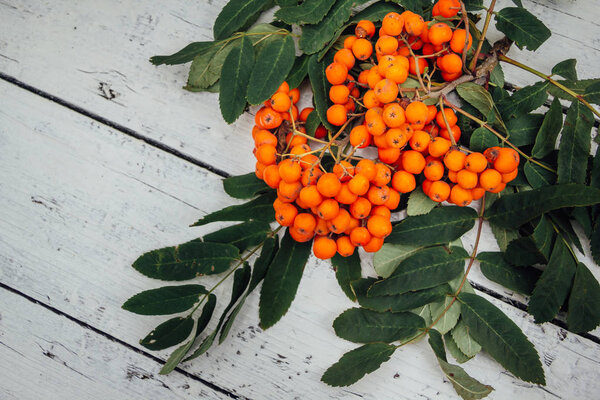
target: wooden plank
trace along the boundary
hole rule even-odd
[[[255,161],[247,155],[253,146],[249,134],[253,121],[253,113],[242,116],[235,125],[229,126],[221,120],[216,94],[192,94],[180,89],[186,83],[187,65],[154,67],[146,60],[153,55],[174,52],[192,41],[212,39],[212,24],[226,0],[194,2],[182,0],[170,1],[168,7],[160,3],[144,2],[129,4],[125,8],[116,0],[97,2],[87,0],[75,3],[67,0],[53,1],[51,6],[41,2],[9,0],[0,3],[3,22],[0,26],[0,71],[136,131],[146,136],[232,174],[241,174],[252,170]],[[569,57],[578,57],[580,77],[588,79],[597,75],[597,61],[600,57],[598,41],[598,10],[593,0],[568,3],[537,2],[525,1],[526,6],[557,33],[536,53],[512,49],[510,55],[528,62],[534,67],[548,72],[555,63]],[[538,80],[535,76],[506,66],[507,81],[523,86]],[[501,0],[497,6],[513,5],[510,0]]]
[[[144,251],[189,240],[202,234],[202,230],[182,228],[199,216],[231,202],[220,189],[218,177],[181,160],[4,82],[0,83],[0,144],[4,150],[0,158],[0,228],[0,281],[30,296],[131,345],[140,348],[137,341],[164,318],[137,316],[123,311],[119,305],[135,292],[159,286],[159,282],[144,278],[128,266]],[[403,348],[380,370],[348,388],[330,388],[319,382],[320,375],[345,352],[357,346],[335,337],[331,324],[336,315],[354,305],[340,292],[329,263],[312,259],[307,266],[296,300],[283,320],[266,333],[256,328],[258,296],[254,294],[234,325],[227,342],[184,367],[187,371],[234,393],[251,398],[345,398],[354,393],[367,399],[390,398],[456,398],[453,389],[443,378],[425,342]],[[549,392],[565,397],[589,398],[600,389],[600,382],[592,377],[600,364],[600,346],[549,324],[534,326],[530,317],[499,301],[491,299],[521,326],[542,354],[554,360],[545,367],[549,384],[546,388],[528,385],[513,378],[486,356],[479,356],[465,367],[471,374],[496,388],[498,398],[523,396],[534,399],[554,398]],[[54,340],[61,343],[69,340],[70,332],[53,331]],[[227,296],[227,287],[216,291],[222,302]],[[154,352],[165,360],[170,351]],[[172,377],[160,378],[170,387]],[[149,371],[156,374],[158,367]]]
[[[155,372],[161,366],[157,361],[56,313],[5,289],[0,288],[1,317],[0,334],[0,364],[4,366],[0,379],[0,396],[3,400],[64,399],[147,399],[170,398],[232,399],[231,397],[211,389],[204,384],[180,372],[175,372],[166,379]]]

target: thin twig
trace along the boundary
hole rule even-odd
[[[473,58],[469,67],[473,74],[475,73],[476,65],[480,52],[484,42],[491,19],[496,1],[497,0],[492,0],[489,8],[488,8],[481,36],[476,50],[474,54]]]

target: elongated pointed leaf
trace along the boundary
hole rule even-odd
[[[466,362],[473,358],[463,353],[456,343],[452,336],[450,332],[449,332],[444,335],[444,340],[447,349],[456,361],[461,364]]]
[[[438,358],[438,361],[442,370],[448,379],[452,384],[458,395],[465,400],[470,400],[481,399],[488,396],[494,389],[491,386],[483,384],[469,375],[460,367],[449,363]]]
[[[574,260],[563,240],[557,239],[554,247],[549,262],[538,281],[529,302],[528,308],[528,312],[534,316],[536,323],[548,322],[555,317],[568,295],[576,269],[576,265]]]
[[[536,244],[538,251],[543,254],[546,259],[549,259],[554,243],[556,237],[556,233],[550,221],[546,216],[542,216],[536,227],[533,232],[532,236]]]
[[[394,226],[392,232],[385,241],[391,243],[422,245],[427,245],[447,243],[457,239],[472,228],[477,218],[477,213],[472,208],[451,206],[435,208],[427,214],[418,216],[408,217],[398,224]]]
[[[516,324],[494,305],[485,299],[477,295],[466,293],[460,293],[459,298],[462,304],[462,316],[473,337],[481,346],[489,354],[505,368],[519,378],[525,381],[534,383],[545,384],[544,372],[537,352],[531,343]]]
[[[446,248],[439,246],[430,248],[426,248],[418,252],[401,262],[399,266],[390,277],[374,284],[368,292],[368,296],[396,295],[411,291],[430,288],[447,282],[455,278],[463,272],[465,260],[469,256],[464,249],[456,247],[452,247],[450,253]]]
[[[484,127],[479,127],[473,131],[470,140],[470,144],[469,148],[473,151],[483,152],[486,149],[495,146],[499,146],[499,140],[494,134]]]
[[[506,132],[506,128],[490,94],[481,86],[472,82],[467,82],[458,85],[456,89],[459,96],[478,110],[483,116],[494,115],[494,123],[502,127]]]
[[[529,236],[521,237],[510,242],[503,257],[513,265],[518,266],[528,266],[536,264],[547,264],[547,258],[538,250],[537,245],[533,237]]]
[[[470,336],[469,331],[470,331],[469,327],[465,324],[463,320],[460,320],[450,333],[455,342],[459,348],[466,356],[470,357],[474,356],[481,351],[481,346]]]
[[[536,282],[541,274],[541,271],[530,267],[517,268],[507,263],[501,252],[483,252],[476,255],[480,263],[480,268],[485,277],[490,280],[500,284],[510,289],[526,295],[531,295]]]
[[[270,222],[275,221],[275,216],[273,206],[273,202],[276,198],[276,194],[273,190],[266,193],[249,202],[239,205],[227,207],[209,214],[205,216],[193,224],[192,226],[199,226],[218,221],[243,221],[256,220]]]
[[[594,230],[592,233],[590,240],[590,246],[593,258],[596,263],[596,264],[600,265],[600,223],[597,222]]]
[[[281,245],[272,262],[273,267],[268,270],[262,287],[259,306],[259,311],[260,325],[264,330],[274,325],[288,310],[296,294],[302,275],[305,266],[311,251],[311,242],[300,243],[295,241],[287,231],[281,242]]]
[[[221,42],[209,48],[204,52],[196,56],[193,61],[190,68],[187,84],[184,89],[195,92],[200,91],[211,90],[211,88],[220,78],[223,65],[230,52],[235,48],[239,47],[242,39],[236,39],[229,42]]]
[[[508,131],[510,135],[509,139],[512,144],[518,147],[534,144],[538,130],[539,130],[544,118],[544,116],[540,114],[520,114],[516,117],[508,120],[506,124]]]
[[[443,340],[441,335],[438,331],[434,329],[430,329],[428,333],[429,333],[429,337],[428,342],[432,348],[437,358],[447,361],[445,349]]]
[[[532,156],[536,158],[542,158],[548,155],[554,150],[559,132],[563,122],[562,111],[562,107],[558,98],[555,98],[545,116],[542,124],[540,127],[535,140],[535,144],[532,150]]]
[[[527,161],[524,166],[523,170],[530,186],[535,189],[540,188],[544,186],[548,186],[553,185],[556,181],[556,174],[540,166],[529,161]]]
[[[389,311],[394,313],[399,312],[409,311],[433,302],[443,301],[450,289],[447,285],[442,285],[427,289],[407,292],[399,295],[368,297],[367,290],[376,282],[376,278],[367,278],[353,281],[351,285],[360,306],[367,309],[382,312]]]
[[[503,33],[510,39],[514,41],[517,46],[521,49],[525,47],[529,50],[533,51],[540,47],[551,35],[550,30],[538,19],[526,9],[518,7],[506,7],[496,13],[496,28]]]
[[[247,99],[250,104],[259,104],[271,97],[283,82],[288,75],[295,61],[295,47],[293,39],[289,34],[269,42],[261,49],[257,56],[255,66],[253,70],[248,84]]]
[[[336,272],[336,278],[342,290],[350,300],[355,301],[356,297],[351,286],[351,282],[361,278],[361,263],[358,251],[355,251],[354,254],[348,257],[343,257],[337,254],[331,259],[332,264]]]
[[[170,65],[183,64],[192,61],[195,57],[208,51],[212,47],[218,45],[218,42],[210,41],[206,41],[204,42],[193,42],[177,52],[171,55],[165,56],[154,56],[149,59],[151,63],[158,66],[163,64]]]
[[[389,277],[394,271],[400,263],[402,261],[422,249],[424,246],[383,243],[384,244],[380,250],[374,254],[373,262],[374,268],[378,275],[384,278]]]
[[[409,196],[407,208],[407,215],[412,216],[421,215],[429,213],[438,203],[432,200],[426,195],[423,192],[420,188],[412,191]]]
[[[249,80],[254,64],[254,49],[251,42],[247,37],[243,37],[240,46],[233,49],[227,56],[225,60],[221,71],[219,95],[219,103],[222,116],[225,121],[230,124],[234,122],[243,113],[246,106],[246,94]]]
[[[503,228],[491,223],[490,222],[490,226],[493,234],[499,247],[501,251],[506,251],[509,243],[513,240],[519,237],[518,231],[516,230]]]
[[[144,291],[135,295],[126,301],[122,306],[123,309],[141,315],[162,315],[173,314],[188,310],[199,300],[199,295],[208,293],[203,285],[182,285],[180,286],[168,286]]]
[[[585,89],[584,96],[585,100],[586,100],[591,103],[598,105],[600,105],[600,82],[597,82],[590,85]]]
[[[305,0],[302,4],[293,6],[282,8],[275,13],[276,17],[289,24],[303,25],[304,24],[315,24],[321,21],[333,5],[335,1],[327,0]]]
[[[247,27],[253,23],[261,12],[273,4],[273,0],[230,0],[221,11],[215,21],[213,29],[213,33],[216,40],[226,39],[234,33]]]
[[[553,224],[558,227],[560,234],[566,239],[568,243],[575,246],[581,253],[584,253],[583,247],[579,239],[578,235],[574,231],[570,216],[567,214],[566,210],[556,210],[548,214]]]
[[[328,100],[329,98],[329,90],[331,86],[326,77],[325,70],[327,66],[333,60],[332,56],[327,57],[323,60],[319,62],[316,54],[310,57],[308,65],[308,72],[313,94],[313,101],[315,105],[315,110],[322,124],[330,131],[334,131],[335,127],[330,124],[327,120],[326,113],[329,106]]]
[[[248,174],[230,177],[223,180],[223,186],[226,193],[233,198],[242,199],[250,199],[261,193],[269,190],[269,187],[262,180],[257,178],[255,173],[253,172]]]
[[[591,111],[584,106],[580,102],[574,101],[568,111],[561,135],[560,144],[558,155],[558,183],[584,183],[586,178],[587,162],[587,158],[590,153],[591,143],[591,131],[594,121]]]
[[[460,314],[461,306],[458,301],[453,301],[451,296],[446,296],[444,300],[430,305],[430,310],[434,321],[437,320],[437,322],[433,327],[442,334],[445,334],[451,330],[457,324]]]
[[[238,248],[240,252],[242,252],[251,247],[259,244],[264,241],[268,233],[272,231],[268,223],[263,221],[249,221],[236,225],[230,226],[204,236],[204,242],[223,243],[232,245]]]
[[[584,264],[579,262],[577,266],[574,281],[569,300],[569,312],[567,318],[568,327],[570,331],[578,333],[588,332],[597,327],[600,323],[600,285],[594,276]]]
[[[556,82],[566,87],[572,91],[577,95],[584,96],[586,91],[590,86],[595,85],[599,84],[600,79],[581,79],[576,81],[568,80],[556,80]],[[560,88],[554,85],[549,87],[549,91],[552,96],[558,97],[561,99],[572,101],[576,100],[575,98]]]
[[[419,329],[425,329],[425,323],[422,318],[412,313],[402,313],[380,312],[369,310],[362,308],[352,308],[347,310],[338,316],[334,322],[333,326],[337,336],[350,341],[358,343],[381,342],[389,343],[395,341],[408,339],[417,334]]]
[[[255,262],[253,266],[252,274],[250,283],[248,287],[248,293],[252,292],[264,278],[271,263],[277,252],[279,248],[279,243],[277,239],[272,237],[268,237],[264,242],[259,258]]]
[[[510,228],[516,228],[525,223],[549,211],[565,207],[569,207],[586,206],[596,204],[600,202],[600,189],[593,188],[578,184],[557,184],[559,185],[546,186],[536,189],[512,194],[508,194],[495,201],[486,213],[488,221],[501,227]]]
[[[159,325],[144,338],[139,341],[141,345],[151,350],[161,350],[172,346],[181,342],[187,338],[193,330],[194,322],[192,318],[188,316],[187,318],[177,317],[168,320]]]
[[[291,89],[298,87],[302,83],[306,77],[308,73],[308,69],[309,55],[304,54],[295,58],[294,64],[289,74],[286,79],[286,81]]]
[[[551,70],[552,74],[559,75],[567,79],[576,81],[577,79],[576,65],[577,61],[576,59],[567,59],[560,62],[554,66]]]
[[[524,114],[536,109],[542,105],[543,105],[546,100],[548,95],[547,93],[549,82],[543,81],[530,86],[525,87],[519,90],[508,99],[498,104],[498,105],[503,111],[503,115],[506,117],[514,116],[518,114]]]
[[[343,355],[340,360],[329,368],[322,376],[321,381],[331,386],[347,386],[361,379],[364,375],[372,372],[378,369],[382,363],[388,361],[395,350],[395,346],[390,345],[383,343],[372,343],[366,344]]]

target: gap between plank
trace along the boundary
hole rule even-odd
[[[32,303],[40,306],[60,316],[64,317],[80,326],[104,337],[123,346],[162,365],[166,364],[163,360],[131,345],[124,341],[98,329],[85,322],[71,316],[63,312],[58,309],[40,301],[20,291],[0,282],[0,288],[4,289],[12,293],[20,296]],[[240,399],[240,396],[234,394],[214,384],[188,372],[177,366],[174,371],[182,374],[188,378],[199,382],[213,390],[223,394],[233,399]]]
[[[232,175],[185,154],[162,143],[146,137],[139,133],[122,125],[109,120],[47,92],[38,89],[15,78],[0,72],[0,79],[15,85],[34,94],[56,103],[78,113],[129,136],[133,137],[159,149],[207,170],[220,176],[226,178]],[[0,286],[15,293],[20,294],[29,300],[41,305],[82,325],[116,341],[159,362],[165,364],[162,360],[132,346],[62,312],[52,307],[38,301],[0,282]],[[474,288],[488,295],[512,306],[522,311],[527,311],[527,305],[478,284],[470,282]],[[576,335],[578,335],[587,339],[595,343],[600,344],[600,337],[585,333]],[[568,331],[566,323],[557,319],[555,319],[549,322]],[[176,370],[202,382],[210,386],[211,384],[176,367]],[[506,82],[505,89],[510,90],[514,90],[514,86]],[[594,126],[598,127],[600,121],[596,120]],[[228,392],[222,392],[231,396],[238,397]],[[563,106],[563,112],[566,112],[567,108]],[[217,390],[224,390],[219,388]]]

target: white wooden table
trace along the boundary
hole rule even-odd
[[[0,0],[0,293],[0,399],[240,399],[456,399],[453,387],[445,380],[425,342],[404,348],[379,370],[347,388],[331,388],[318,381],[325,369],[355,345],[335,337],[331,324],[335,316],[353,304],[341,294],[329,264],[311,258],[292,308],[279,324],[263,333],[257,326],[258,294],[251,295],[225,343],[164,377],[157,374],[171,351],[149,352],[137,342],[164,318],[142,317],[123,311],[119,306],[134,293],[160,286],[160,282],[145,278],[129,266],[136,257],[146,251],[196,238],[215,227],[187,228],[192,221],[233,201],[222,191],[220,179],[227,174],[244,174],[254,169],[250,132],[254,116],[246,114],[231,127],[221,120],[216,94],[191,94],[182,90],[188,66],[154,67],[147,61],[150,56],[177,50],[193,40],[212,40],[212,23],[226,0],[190,1]],[[469,279],[524,330],[542,357],[548,386],[529,385],[513,377],[486,355],[480,355],[464,366],[471,375],[495,388],[490,399],[600,399],[600,329],[584,337],[570,333],[553,323],[536,325],[523,310],[523,298],[486,280],[476,268]],[[524,0],[525,6],[549,26],[554,36],[535,54],[511,50],[512,56],[545,71],[564,58],[577,57],[580,78],[600,76],[600,9],[594,0]],[[505,66],[507,81],[521,86],[535,81],[534,77]],[[468,251],[472,247],[474,231],[463,238]],[[483,241],[482,250],[497,248],[492,239]],[[588,247],[582,257],[591,266]],[[487,226],[483,236],[492,237]],[[503,0],[498,7],[511,3]]]

